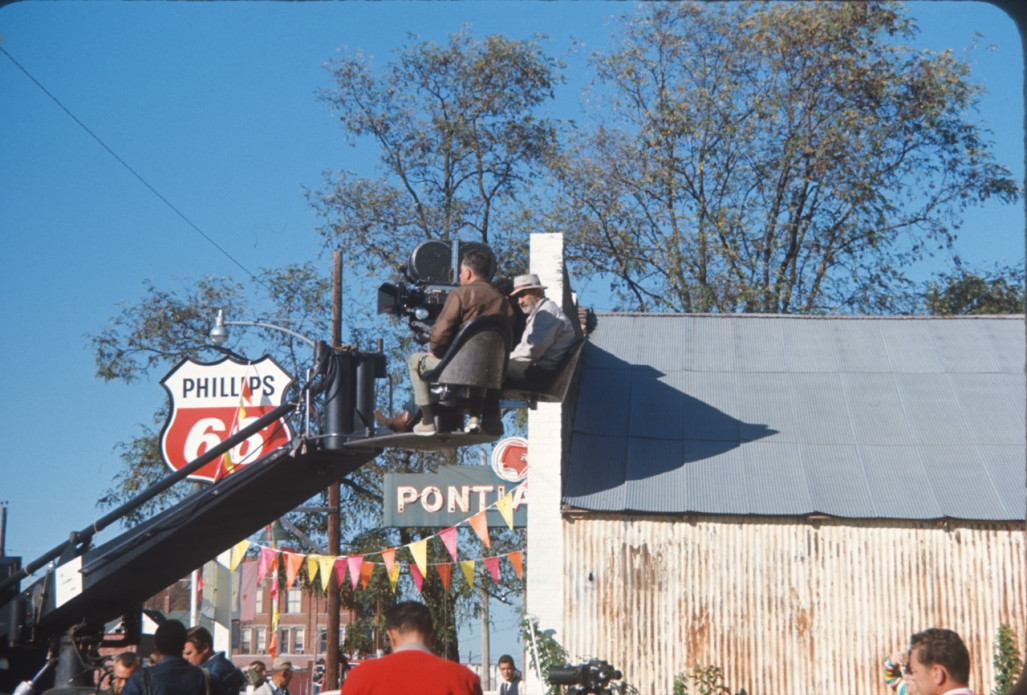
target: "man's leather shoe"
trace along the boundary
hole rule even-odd
[[[408,432],[413,428],[415,418],[405,410],[401,411],[390,417],[385,416],[376,410],[375,415],[376,420],[380,426],[387,428],[397,433],[403,433]]]

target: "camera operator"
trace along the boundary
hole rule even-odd
[[[474,317],[496,315],[506,317],[512,324],[514,316],[508,300],[488,282],[490,259],[484,252],[472,248],[463,255],[459,269],[459,287],[450,292],[440,313],[431,329],[429,353],[415,353],[409,357],[408,362],[415,402],[421,411],[422,421],[413,427],[414,434],[426,436],[435,435],[434,415],[432,411],[429,386],[420,376],[437,366],[459,328]],[[473,413],[468,422],[467,431],[480,431],[481,424]]]

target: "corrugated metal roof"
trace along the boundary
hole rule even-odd
[[[849,518],[1015,520],[1024,518],[1027,501],[1025,481],[1025,330],[1023,317],[896,318],[601,314],[583,354],[581,381],[572,424],[570,456],[564,483],[564,501],[572,507],[596,511],[773,515],[822,514]]]

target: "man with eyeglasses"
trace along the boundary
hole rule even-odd
[[[917,695],[974,695],[968,686],[970,665],[968,650],[959,635],[952,630],[936,628],[931,628],[911,636],[910,653],[907,668],[909,679],[915,686]]]
[[[140,663],[137,653],[130,651],[120,653],[116,656],[113,664],[109,691],[110,695],[119,695],[128,678],[140,667]]]

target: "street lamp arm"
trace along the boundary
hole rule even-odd
[[[290,335],[299,339],[307,344],[311,347],[316,347],[315,342],[311,339],[290,329],[273,324],[259,322],[237,321],[226,321],[222,322],[227,325],[249,326],[273,329]]]

